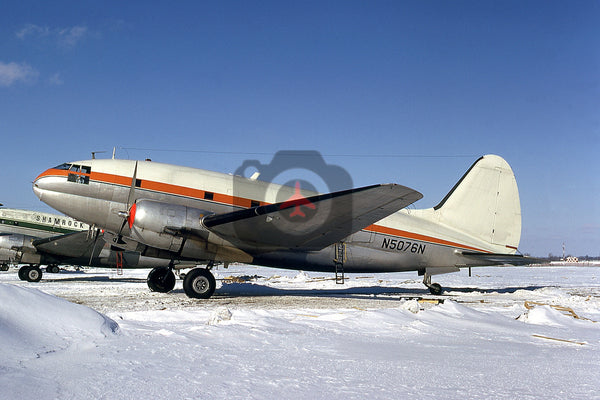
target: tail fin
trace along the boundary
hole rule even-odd
[[[501,246],[502,252],[515,253],[519,244],[521,232],[521,210],[517,184],[513,171],[507,162],[501,157],[494,155],[486,155],[477,160],[439,204],[434,207],[436,218],[441,223],[483,240],[491,244]]]

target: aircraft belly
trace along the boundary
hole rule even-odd
[[[473,261],[466,258],[457,253],[453,247],[420,241],[397,238],[385,235],[375,235],[371,242],[360,236],[358,241],[349,242],[345,243],[345,258],[343,264],[343,271],[349,273],[371,273],[417,271],[429,268],[433,268],[475,265]],[[255,257],[254,264],[276,267],[286,269],[294,269],[325,272],[335,272],[335,246],[331,245],[319,251],[307,252],[281,251],[264,254]]]
[[[350,273],[364,273],[397,272],[418,270],[423,263],[423,257],[416,255],[400,255],[378,251],[374,249],[360,245],[346,244],[346,256],[343,266],[344,271]],[[253,264],[288,269],[327,272],[335,272],[335,246],[330,246],[319,251],[306,252],[280,251],[268,253],[255,257]]]

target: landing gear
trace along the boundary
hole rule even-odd
[[[39,282],[42,277],[42,273],[41,269],[37,266],[30,265],[28,266],[24,266],[19,269],[18,275],[21,280],[25,280],[31,282]]]
[[[431,274],[430,274],[426,272],[424,274],[423,284],[429,288],[431,294],[436,295],[441,295],[443,291],[443,290],[440,284],[436,283],[431,283]]]
[[[430,293],[434,295],[441,295],[443,292],[443,290],[440,284],[436,283],[432,283],[429,287]]]
[[[60,269],[58,266],[59,265],[48,265],[46,268],[46,272],[51,273],[59,273]]]
[[[186,274],[183,283],[183,287],[185,292],[188,297],[194,298],[207,299],[211,297],[215,290],[216,286],[216,281],[213,275],[208,269],[200,268],[194,268]]]
[[[167,267],[156,267],[149,272],[147,279],[147,283],[150,290],[155,292],[166,293],[170,291],[174,288],[176,279],[174,274],[171,268]]]

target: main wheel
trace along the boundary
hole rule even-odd
[[[57,265],[48,265],[46,268],[46,272],[53,273],[59,273],[60,269]]]
[[[32,282],[38,282],[41,280],[42,276],[42,272],[40,268],[36,266],[32,266],[27,269],[27,270],[25,274],[25,277],[27,281]]]
[[[9,268],[8,264],[1,264],[0,267],[0,271],[8,271],[9,269]]]
[[[430,293],[434,295],[441,295],[443,291],[443,290],[440,284],[436,283],[433,283],[429,285],[429,287]]]
[[[147,279],[147,283],[150,290],[155,292],[166,293],[170,291],[174,288],[176,279],[174,274],[170,268],[166,267],[156,267],[149,272]]]
[[[18,275],[19,279],[24,280],[28,279],[27,278],[27,271],[32,267],[28,265],[26,266],[20,267],[18,271]]]
[[[200,268],[195,268],[188,272],[185,277],[183,283],[183,287],[185,292],[188,297],[206,299],[210,298],[214,292],[216,287],[216,281],[213,275],[208,269]]]

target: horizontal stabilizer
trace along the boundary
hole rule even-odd
[[[481,260],[482,264],[481,266],[494,265],[510,265],[519,266],[535,264],[540,264],[544,262],[543,260],[536,258],[521,255],[511,254],[487,253],[465,252],[460,253],[467,257],[476,259]]]
[[[204,218],[203,223],[206,228],[240,248],[251,253],[272,251],[283,249],[306,250],[319,250],[344,238],[382,219],[422,198],[420,193],[412,189],[396,184],[370,186],[304,198],[293,198],[284,202],[241,210],[225,214],[211,215]]]

